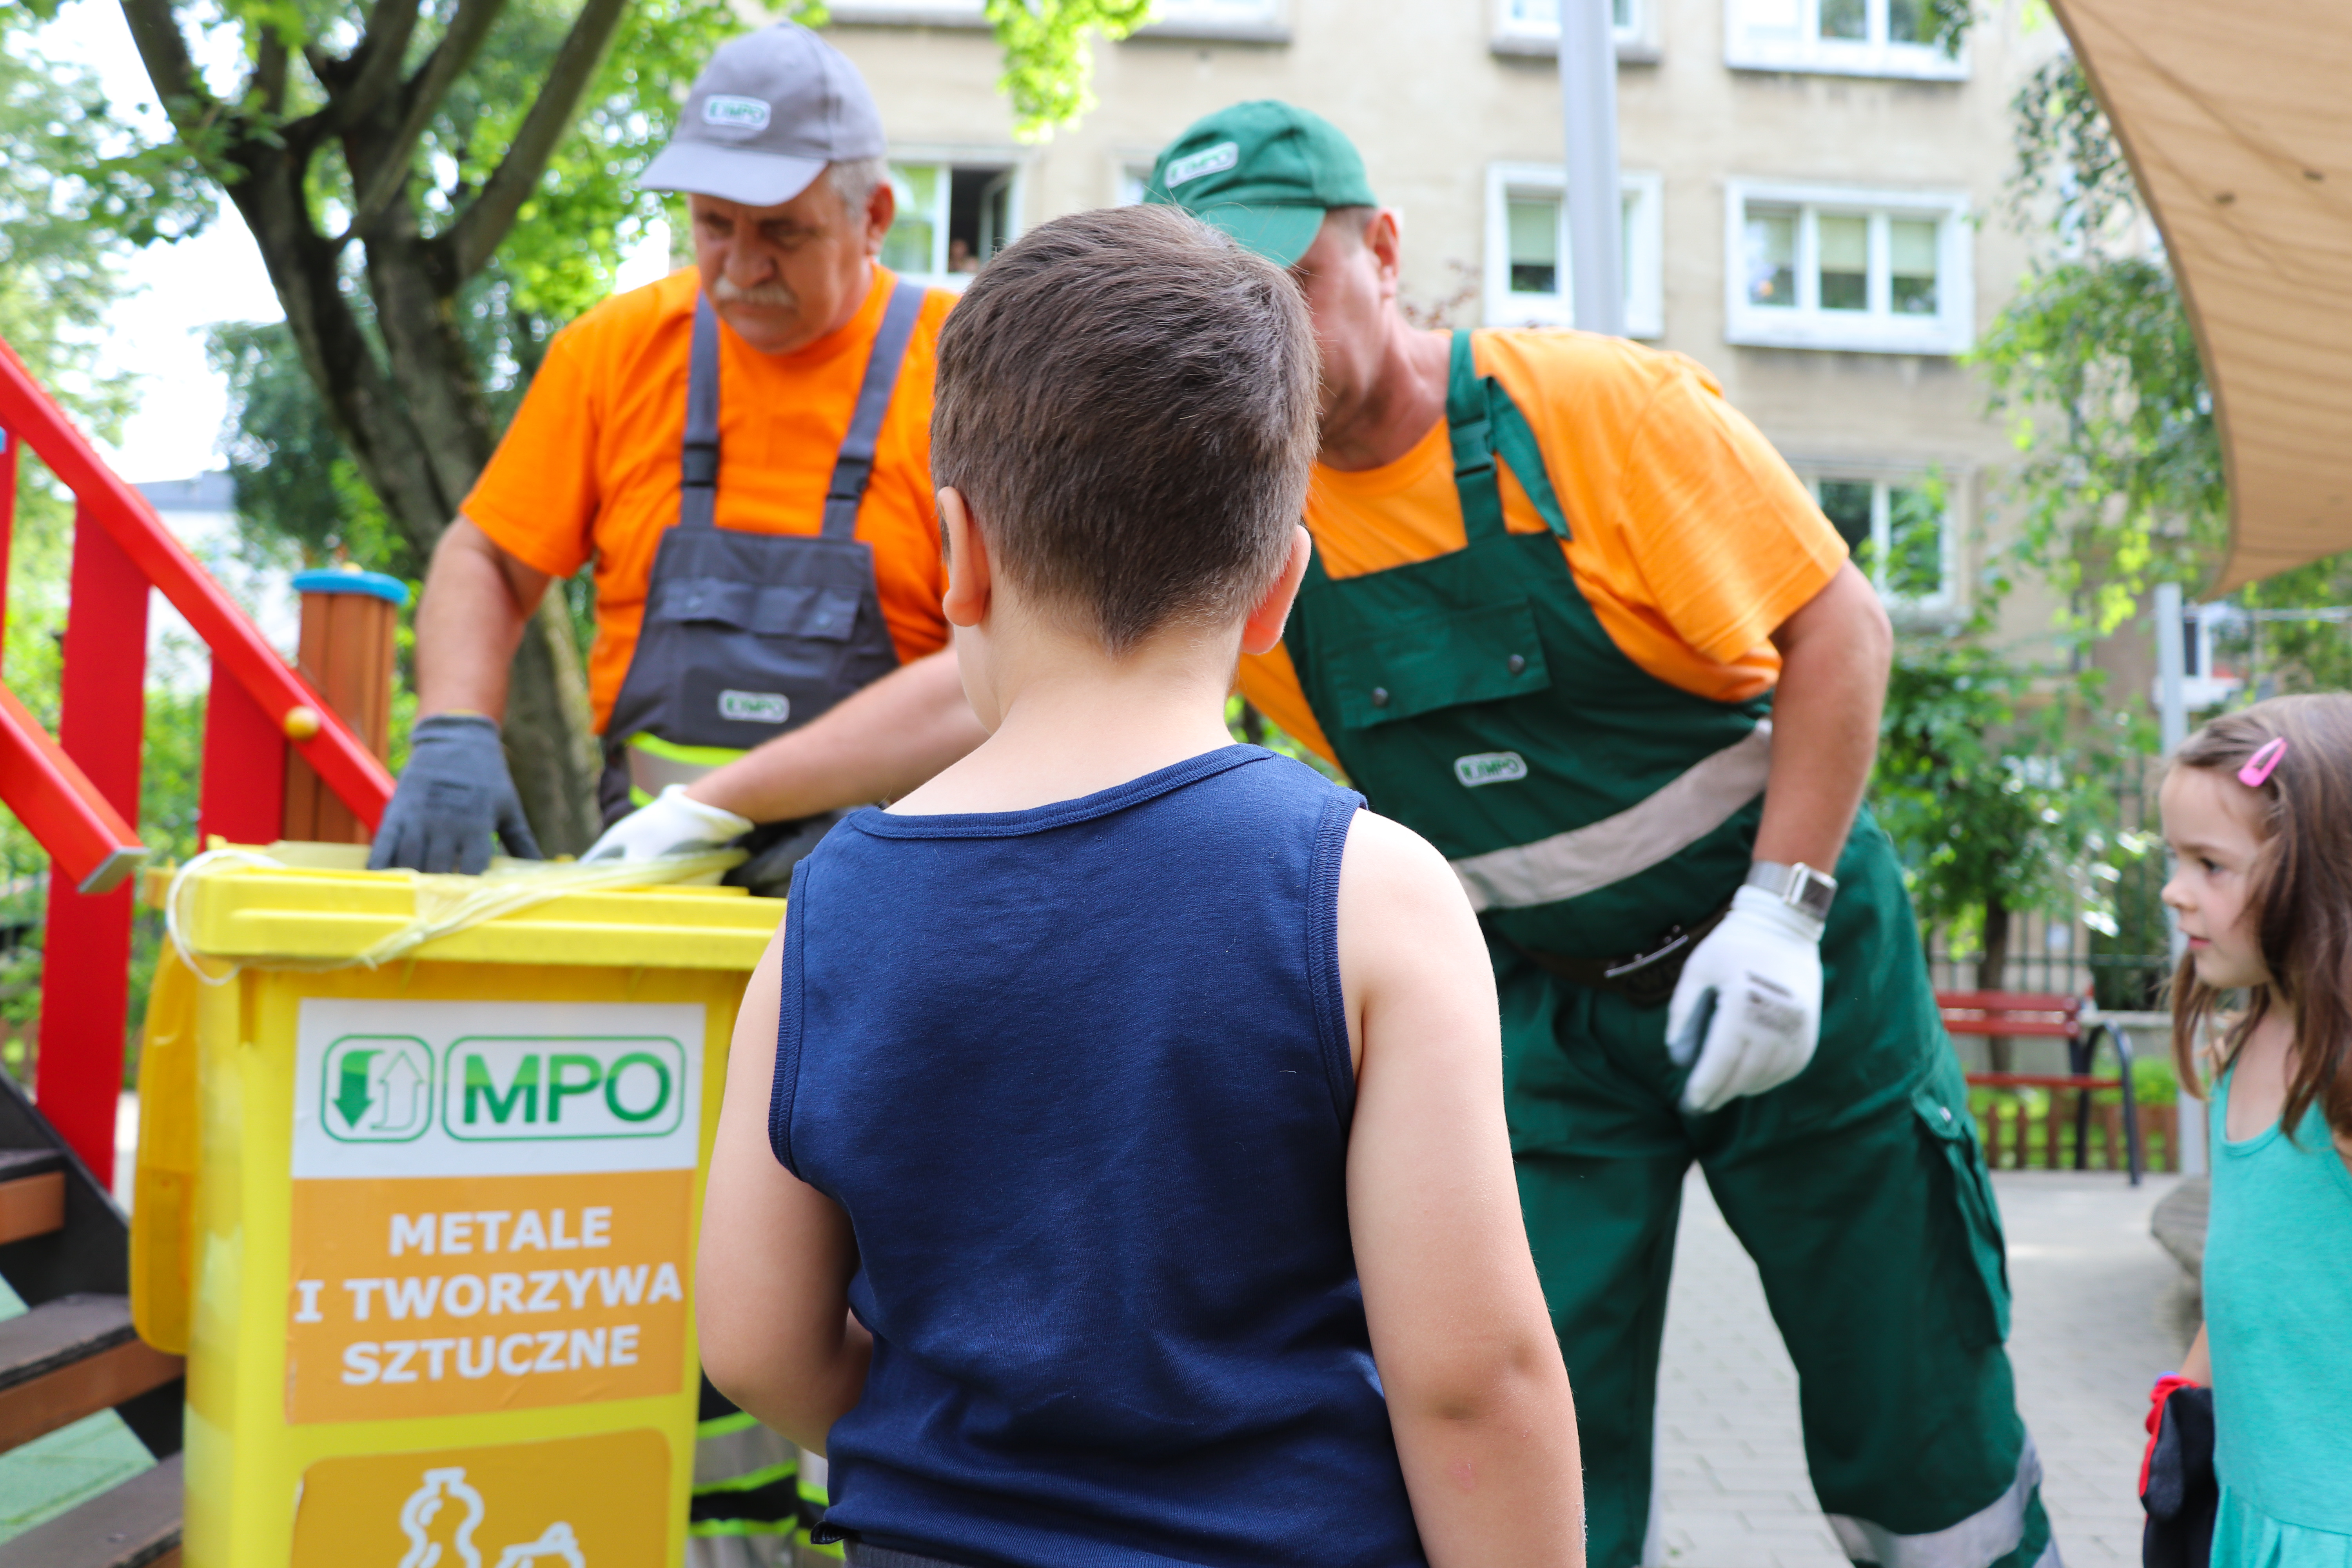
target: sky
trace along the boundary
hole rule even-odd
[[[234,207],[223,200],[215,221],[195,238],[174,245],[158,245],[130,258],[126,269],[135,290],[117,306],[100,355],[103,369],[132,369],[141,375],[139,409],[125,425],[122,443],[100,448],[122,478],[134,482],[184,478],[223,467],[220,436],[227,413],[226,382],[205,363],[203,328],[223,321],[268,321],[283,319],[257,246]],[[92,69],[119,112],[136,116],[151,140],[161,140],[163,120],[120,5],[112,0],[71,0],[38,36],[39,46],[51,58]],[[653,281],[667,269],[667,230],[660,226],[624,259],[620,288]]]

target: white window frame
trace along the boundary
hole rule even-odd
[[[1969,194],[1963,191],[1906,191],[1735,178],[1726,183],[1726,342],[1736,345],[1798,348],[1849,352],[1955,355],[1970,348],[1974,334],[1973,226]],[[1759,306],[1748,300],[1746,213],[1751,203],[1800,208],[1796,264],[1798,303],[1792,308]],[[1860,313],[1819,309],[1816,220],[1824,212],[1870,216],[1870,309]],[[1932,316],[1897,315],[1887,300],[1887,218],[1930,219],[1937,224],[1937,312]]]
[[[1157,0],[1153,21],[1131,36],[1145,38],[1162,37],[1264,43],[1289,42],[1288,0]]]
[[[1156,154],[1115,154],[1109,161],[1111,205],[1137,205],[1141,202],[1156,161]]]
[[[1541,16],[1545,0],[1491,0],[1493,21],[1490,47],[1496,54],[1557,57],[1559,36],[1557,0],[1553,0],[1550,17]],[[1622,0],[1628,19],[1612,26],[1617,58],[1621,63],[1654,64],[1661,58],[1654,26],[1658,0]]]
[[[1818,507],[1823,482],[1865,484],[1872,486],[1870,582],[1891,615],[1908,620],[1935,621],[1949,618],[1960,609],[1959,499],[1964,482],[1950,470],[1829,461],[1793,464]],[[1889,593],[1885,581],[1891,547],[1891,491],[1896,488],[1917,489],[1940,483],[1945,497],[1939,530],[1939,588],[1934,595],[1906,597]]]
[[[1970,73],[1967,48],[1949,55],[1937,45],[1888,39],[1888,0],[1865,0],[1867,37],[1862,40],[1825,39],[1820,36],[1821,0],[1725,0],[1726,65],[1732,68],[1950,81],[1967,80]],[[1760,18],[1769,11],[1793,17],[1793,25],[1769,25]]]
[[[945,257],[950,238],[948,207],[952,194],[946,172],[957,167],[992,167],[1003,169],[1008,181],[1006,205],[1009,232],[999,240],[999,248],[1018,237],[1025,226],[1024,216],[1027,189],[1029,153],[1021,149],[931,146],[891,147],[886,157],[890,165],[934,166],[942,172],[934,215],[933,270],[900,272],[899,276],[923,286],[961,292],[976,274],[947,272]]]
[[[1497,162],[1487,166],[1486,187],[1486,236],[1482,320],[1485,326],[1574,325],[1563,165]],[[1636,339],[1663,337],[1663,182],[1660,174],[1643,171],[1621,171],[1620,183],[1626,207],[1626,332]],[[1559,292],[1557,296],[1518,293],[1510,289],[1507,204],[1510,195],[1522,193],[1561,201]]]
[[[990,26],[984,12],[984,0],[843,0],[827,7],[831,25],[913,26],[985,29]]]

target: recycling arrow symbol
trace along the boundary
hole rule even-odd
[[[409,1134],[429,1112],[429,1068],[421,1071],[411,1050],[398,1047],[356,1047],[339,1052],[334,1064],[334,1094],[330,1103],[352,1134],[398,1136]]]
[[[356,1131],[363,1115],[374,1099],[368,1081],[370,1065],[381,1052],[371,1049],[356,1049],[344,1053],[341,1064],[340,1085],[334,1103],[341,1112],[348,1126]]]

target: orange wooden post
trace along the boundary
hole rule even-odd
[[[292,581],[301,598],[298,668],[302,676],[355,733],[362,745],[381,762],[388,758],[397,616],[409,598],[405,584],[386,575],[353,570],[320,570],[298,574]],[[371,831],[319,777],[307,762],[289,748],[287,759],[282,837],[291,840],[345,843],[369,843]],[[301,740],[304,715],[299,709],[287,720],[289,740]],[[308,715],[310,731],[316,731],[317,715]]]

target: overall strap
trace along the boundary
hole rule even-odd
[[[1454,475],[1468,544],[1500,540],[1507,535],[1494,458],[1495,448],[1486,386],[1476,375],[1470,331],[1457,328],[1452,334],[1446,410]]]
[[[707,296],[698,293],[690,351],[686,421],[682,449],[678,527],[708,529],[714,527],[716,489],[719,463],[719,336],[716,314]]]
[[[850,425],[842,443],[827,492],[822,532],[828,539],[854,538],[862,497],[871,475],[879,432],[889,406],[898,373],[922,308],[925,289],[902,279],[896,284],[875,340]]]
[[[1549,530],[1564,541],[1571,535],[1531,426],[1497,378],[1476,376],[1469,330],[1454,331],[1446,405],[1456,482],[1469,542],[1498,538],[1506,532],[1493,458],[1500,453]]]

